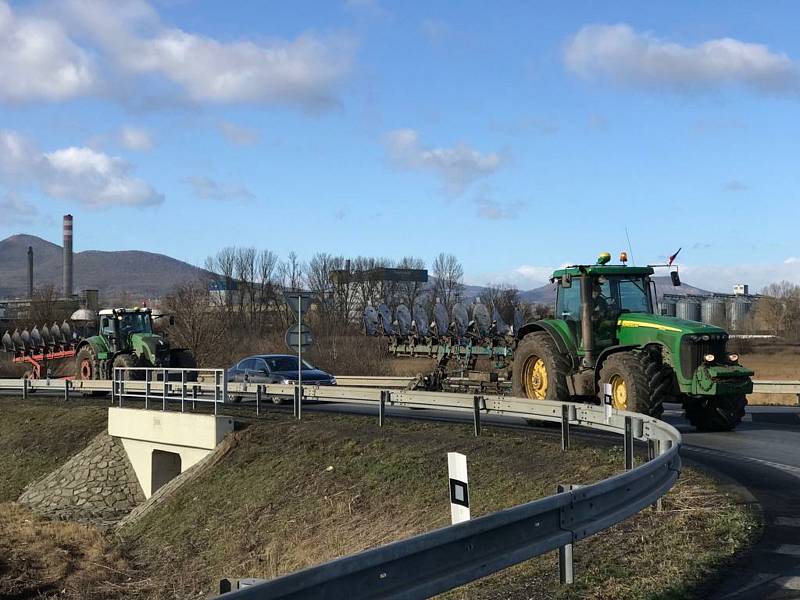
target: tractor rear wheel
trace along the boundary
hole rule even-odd
[[[172,350],[170,354],[170,368],[193,369],[197,369],[197,362],[195,357],[189,350],[183,349]],[[190,382],[197,382],[197,372],[187,372],[185,381]]]
[[[611,403],[613,408],[635,412],[658,418],[663,414],[663,402],[671,388],[670,373],[661,362],[659,355],[646,351],[624,351],[610,355],[603,363],[600,370],[599,387],[598,395],[602,403],[605,399],[605,384],[611,384]]]
[[[554,341],[547,332],[538,331],[526,335],[514,351],[514,360],[512,376],[513,395],[517,397],[529,398],[535,400],[552,400],[565,401],[569,400],[569,392],[567,387],[566,378],[570,371],[570,359],[559,352]]]
[[[744,394],[712,396],[705,398],[687,398],[684,402],[685,417],[698,431],[728,431],[734,429],[741,421],[745,414],[745,408],[747,404],[747,400]]]
[[[78,352],[76,356],[76,371],[77,369],[76,379],[83,381],[96,380],[101,379],[100,369],[100,365],[95,353],[90,345],[84,345]],[[98,391],[81,391],[82,396],[101,396],[106,395],[106,392]]]

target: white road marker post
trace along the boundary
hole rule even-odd
[[[470,520],[470,505],[467,466],[466,456],[462,454],[454,452],[448,452],[448,465],[449,483],[451,507],[451,522],[454,524]]]
[[[603,387],[604,387],[604,398],[605,416],[607,424],[610,420],[612,407],[612,385],[609,383],[605,383]]]

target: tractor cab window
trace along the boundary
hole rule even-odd
[[[620,279],[618,283],[619,303],[620,310],[623,312],[648,313],[652,312],[649,288],[646,281],[640,278],[631,278],[629,279]]]
[[[102,336],[106,337],[106,338],[114,334],[114,326],[112,318],[107,316],[103,316],[101,320],[101,324],[100,328]]]
[[[124,337],[130,334],[137,333],[152,333],[151,322],[150,317],[148,313],[125,313],[119,317],[119,326],[121,335]]]
[[[559,285],[557,295],[556,318],[563,319],[569,321],[581,321],[581,280],[577,278],[573,278],[571,287],[565,288]]]

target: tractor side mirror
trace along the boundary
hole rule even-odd
[[[571,288],[571,284],[572,278],[570,274],[568,273],[564,273],[561,278],[561,287],[564,288]]]
[[[672,285],[676,287],[681,286],[681,282],[678,271],[671,271],[670,274]]]

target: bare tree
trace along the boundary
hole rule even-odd
[[[452,314],[452,308],[460,299],[464,289],[463,278],[463,268],[461,264],[453,254],[440,253],[434,260],[432,271],[435,279],[434,284],[434,290],[435,294],[446,308],[449,314]]]
[[[399,301],[405,304],[410,308],[414,307],[414,303],[425,293],[426,284],[421,282],[399,282],[397,291]],[[396,267],[408,269],[425,269],[425,261],[419,258],[409,256],[401,258]]]
[[[170,327],[169,334],[176,346],[190,349],[200,365],[216,364],[215,360],[220,347],[221,338],[225,335],[227,329],[223,325],[224,313],[210,303],[208,289],[200,282],[191,282],[177,286],[167,299],[166,309],[175,319],[174,325]]]
[[[48,284],[35,289],[31,301],[29,313],[29,317],[35,324],[49,323],[66,318],[63,310],[59,310],[59,305],[58,301],[59,293],[53,284]]]
[[[782,281],[766,286],[762,291],[763,297],[758,300],[755,307],[754,321],[758,327],[791,340],[800,339],[800,286],[787,281]]]

